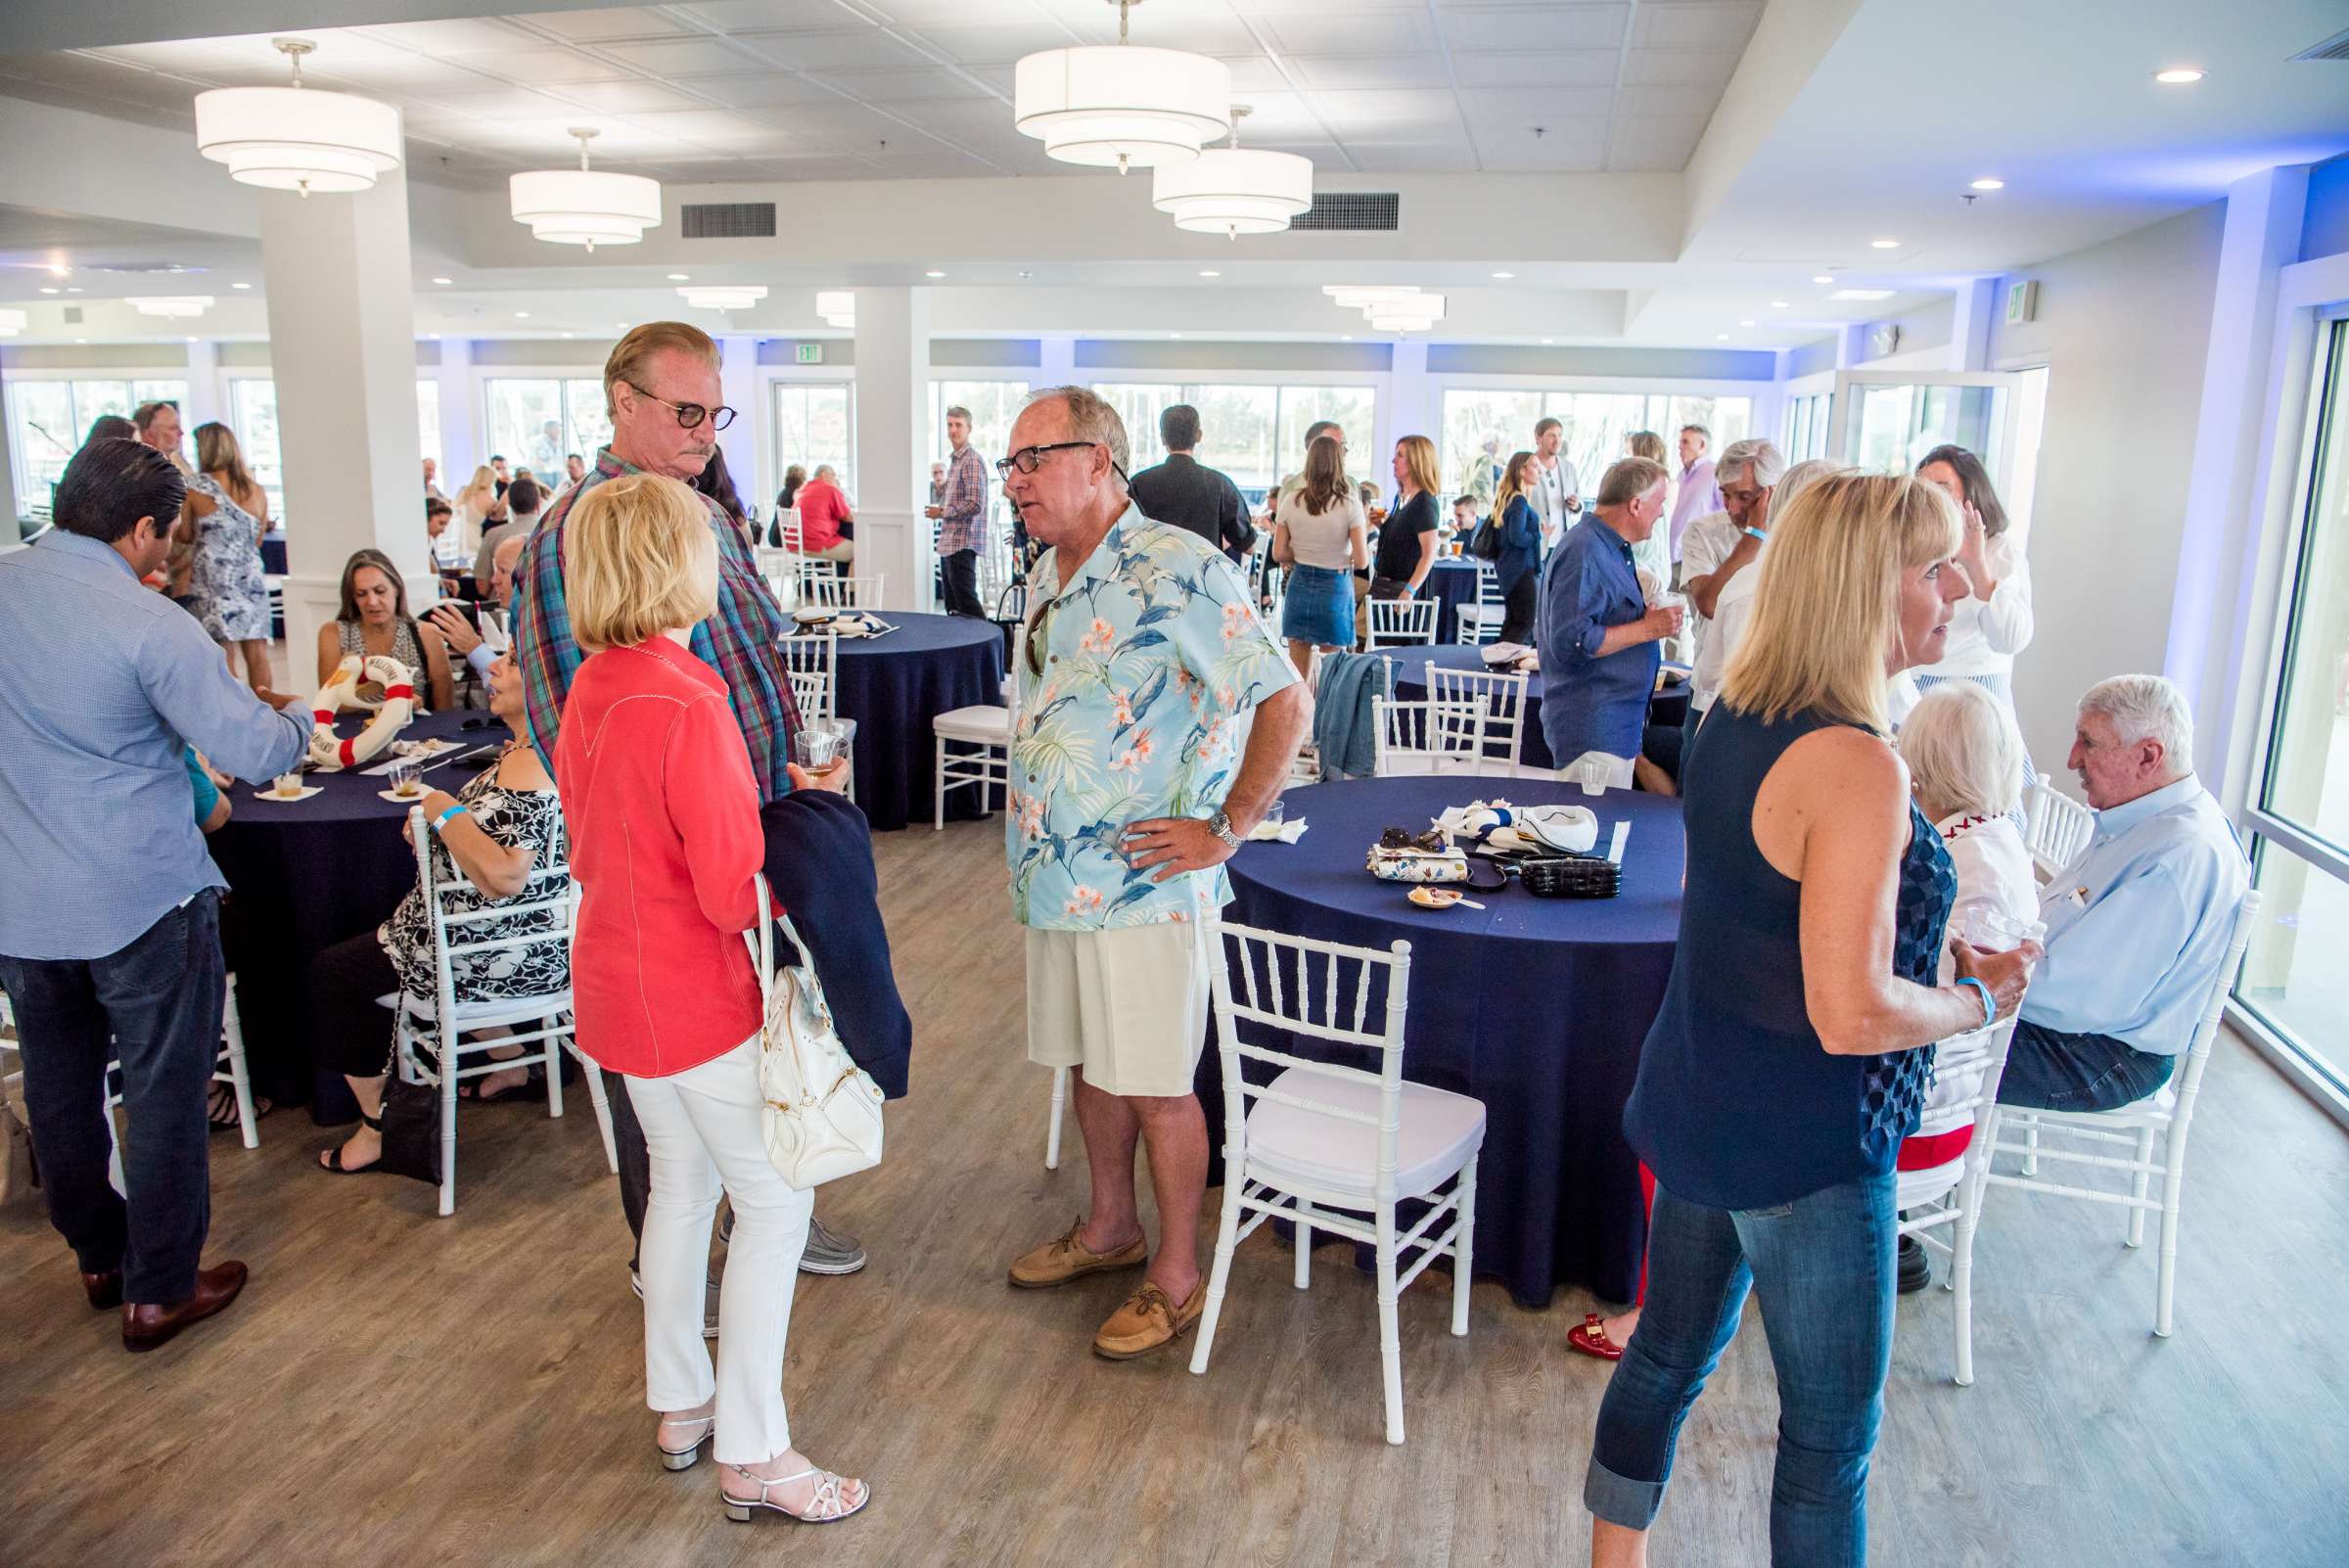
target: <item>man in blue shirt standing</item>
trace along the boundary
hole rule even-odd
[[[1679,632],[1684,611],[1675,602],[1649,607],[1635,567],[1632,546],[1647,539],[1663,515],[1669,476],[1663,465],[1643,458],[1625,458],[1608,468],[1584,526],[1571,530],[1550,558],[1542,583],[1539,639],[1542,668],[1542,724],[1554,762],[1565,769],[1589,753],[1598,753],[1612,763],[1605,784],[1630,788],[1661,656],[1658,642]]]
[[[2192,718],[2182,693],[2162,676],[2136,673],[2100,681],[2082,698],[2069,762],[2097,815],[2090,845],[2041,893],[2046,953],[2023,1002],[1998,1099],[2018,1106],[2065,1111],[2108,1110],[2151,1095],[2168,1081],[2200,1023],[2248,886],[2249,867],[2229,817],[2192,773]]]
[[[200,623],[140,581],[166,559],[185,490],[167,456],[130,439],[99,439],[76,454],[55,491],[56,528],[32,547],[0,559],[0,980],[17,1019],[27,1109],[52,1221],[75,1251],[92,1307],[122,1307],[125,1349],[147,1351],[231,1304],[247,1278],[242,1262],[199,1268],[208,1218],[207,1096],[221,1035],[225,976],[217,935],[220,878],[191,812],[185,747],[193,744],[225,772],[252,780],[294,769],[308,749],[307,715],[272,710],[235,677]],[[128,1203],[111,1187],[106,1071],[118,1057],[131,1131],[123,1150]]]

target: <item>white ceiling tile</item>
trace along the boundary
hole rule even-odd
[[[358,37],[432,54],[450,54],[485,50],[530,48],[542,41],[527,30],[498,20],[458,19],[445,21],[384,23],[351,29]],[[326,67],[337,41],[332,36],[318,39],[321,46],[312,62]]]
[[[1223,64],[1230,69],[1234,96],[1290,91],[1290,85],[1270,58],[1260,53],[1254,56],[1223,57]]]
[[[1444,30],[1453,49],[1504,49],[1548,50],[1609,49],[1620,47],[1633,9],[1627,3],[1451,10],[1443,13]]]
[[[924,43],[958,62],[975,65],[1011,65],[1027,54],[1070,46],[1074,41],[1066,30],[1030,12],[1024,21],[983,25],[938,25],[909,29]]]
[[[1375,143],[1348,142],[1348,151],[1364,173],[1455,172],[1474,168],[1474,151],[1464,139],[1399,143]]]
[[[793,69],[874,69],[927,64],[919,50],[876,28],[853,32],[775,32],[742,35],[741,42],[755,46],[759,54]]]
[[[340,83],[370,92],[430,94],[435,91],[472,91],[497,86],[497,79],[449,61],[414,53],[386,50],[379,56],[345,62],[338,60],[331,67],[321,64],[305,70],[305,78],[325,83]],[[483,64],[496,57],[473,57]],[[603,68],[602,74],[614,74],[612,68]]]
[[[561,95],[602,113],[631,115],[708,107],[703,101],[690,94],[661,83],[634,79],[630,80],[565,84]]]
[[[187,40],[115,46],[93,50],[92,54],[152,69],[174,70],[198,70],[252,63],[253,52],[232,48],[227,40]],[[268,58],[265,51],[259,58]]]
[[[1509,50],[1455,52],[1452,60],[1456,78],[1461,89],[1511,86],[1544,87],[1564,90],[1589,87],[1607,87],[1613,85],[1621,59],[1620,50],[1562,51]]]
[[[1438,41],[1425,9],[1385,12],[1355,6],[1324,8],[1310,14],[1267,18],[1255,23],[1273,45],[1289,55],[1350,53],[1399,53],[1435,50]]]
[[[761,30],[837,29],[857,20],[856,10],[832,0],[697,0],[678,9],[683,13],[730,33]]]
[[[749,115],[722,110],[701,110],[635,114],[628,116],[629,122],[656,135],[670,136],[698,142],[718,138],[741,140],[767,140],[774,134],[772,126]]]
[[[1739,50],[1665,50],[1634,49],[1626,62],[1624,78],[1626,85],[1702,88],[1717,92],[1727,82],[1740,57]]]
[[[1456,95],[1445,89],[1417,89],[1381,92],[1343,91],[1312,93],[1312,105],[1334,129],[1353,128],[1397,132],[1430,128],[1455,128],[1461,118]]]
[[[705,37],[599,44],[601,52],[656,76],[689,76],[751,73],[773,69],[764,60],[725,40]]]
[[[523,15],[516,20],[574,41],[658,37],[685,32],[692,29],[660,12],[647,8],[609,8],[592,10]]]
[[[509,120],[534,118],[558,118],[567,114],[578,118],[579,111],[556,97],[516,86],[502,86],[480,92],[435,93],[418,99],[419,108],[429,106],[467,117],[487,120]]]
[[[901,150],[895,146],[887,151],[865,155],[864,159],[878,174],[894,177],[924,178],[988,176],[995,171],[989,163],[956,148],[927,144]]]
[[[1636,17],[1633,41],[1635,47],[1702,47],[1742,49],[1753,33],[1762,10],[1761,0],[1709,0],[1703,3],[1641,6]]]
[[[1512,140],[1498,145],[1479,139],[1482,167],[1488,170],[1508,171],[1591,172],[1600,171],[1607,152],[1603,140],[1545,137],[1540,140]]]
[[[1287,62],[1309,88],[1324,90],[1414,88],[1442,85],[1441,61],[1423,53],[1390,56],[1294,56]]]
[[[760,108],[768,106],[821,104],[839,101],[841,96],[816,80],[798,75],[771,71],[764,74],[693,78],[691,88],[697,94],[734,108]]]
[[[1617,146],[1606,161],[1605,171],[1623,173],[1676,173],[1685,169],[1689,154],[1660,144],[1645,143]]]
[[[467,68],[505,80],[527,84],[551,85],[580,81],[608,80],[624,74],[624,69],[567,48],[548,46],[544,47],[452,54],[444,57],[458,67]]]
[[[864,72],[827,72],[823,80],[852,99],[892,104],[957,99],[982,99],[1006,116],[1009,111],[968,77],[947,69]]]

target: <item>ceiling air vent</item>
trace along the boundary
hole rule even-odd
[[[735,238],[771,238],[776,236],[776,208],[774,203],[752,202],[716,204],[688,204],[680,208],[683,237],[687,239]]]
[[[2292,62],[2324,61],[2349,62],[2349,28],[2289,57]]]
[[[1399,229],[1399,193],[1375,193],[1344,192],[1316,194],[1309,210],[1291,220],[1291,230],[1353,231],[1395,231]]]

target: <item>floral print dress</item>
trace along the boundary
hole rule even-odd
[[[269,640],[273,631],[259,549],[261,524],[230,497],[225,487],[207,474],[190,476],[186,488],[212,501],[212,509],[198,520],[191,587],[197,613],[207,634],[218,642]]]

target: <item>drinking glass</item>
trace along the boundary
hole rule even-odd
[[[388,774],[391,792],[404,799],[416,799],[424,793],[421,771],[415,761],[401,761],[392,766]]]

